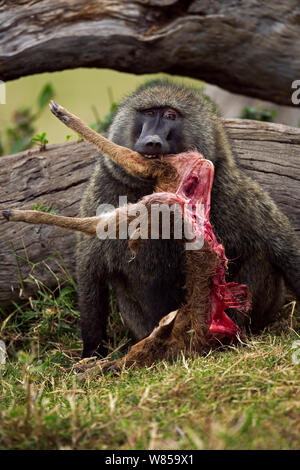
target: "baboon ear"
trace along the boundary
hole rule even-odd
[[[178,310],[171,312],[160,320],[158,327],[154,329],[150,336],[150,337],[154,337],[162,339],[166,338],[170,335],[172,330],[174,326],[176,315],[177,317]]]

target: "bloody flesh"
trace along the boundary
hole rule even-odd
[[[224,246],[218,242],[211,225],[210,220],[211,193],[214,175],[214,165],[208,160],[204,159],[200,153],[196,152],[189,152],[189,158],[185,155],[184,161],[178,156],[170,156],[166,157],[167,161],[176,167],[178,172],[181,176],[178,188],[176,192],[176,201],[183,207],[185,219],[190,223],[195,236],[195,240],[200,238],[206,242],[212,251],[216,253],[220,261],[212,280],[210,308],[208,314],[209,334],[214,336],[230,338],[241,336],[241,330],[229,317],[225,312],[226,309],[232,308],[236,309],[245,314],[250,310],[251,302],[251,298],[250,293],[246,285],[226,282],[225,275],[227,268],[228,260],[225,254]]]

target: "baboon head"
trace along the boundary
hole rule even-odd
[[[201,92],[185,86],[173,84],[168,81],[160,81],[139,88],[130,96],[121,103],[109,131],[109,139],[121,145],[136,151],[145,156],[153,158],[162,154],[176,154],[192,149],[196,149],[212,162],[216,161],[219,119],[214,112],[212,106]]]

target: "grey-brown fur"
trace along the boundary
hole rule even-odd
[[[228,140],[220,120],[213,112],[209,104],[197,91],[167,83],[138,90],[121,104],[110,128],[108,139],[132,149],[138,136],[136,110],[165,106],[173,107],[183,116],[182,147],[179,151],[196,148],[215,165],[215,178],[212,193],[211,222],[220,242],[224,244],[227,256],[230,260],[228,279],[249,285],[253,298],[253,306],[250,318],[234,318],[241,327],[249,323],[255,332],[271,322],[283,302],[285,290],[284,281],[300,299],[300,243],[286,217],[280,212],[266,193],[254,182],[239,170],[232,154]],[[149,334],[163,316],[176,309],[183,302],[184,268],[184,250],[182,245],[172,240],[150,240],[141,247],[135,259],[131,261],[132,256],[126,240],[106,240],[92,239],[79,236],[77,251],[77,273],[84,349],[83,356],[88,356],[97,350],[101,354],[105,355],[106,321],[108,310],[108,282],[115,291],[122,316],[137,340]],[[136,202],[143,196],[153,192],[153,183],[134,178],[104,156],[98,165],[82,200],[81,217],[95,216],[99,204],[108,203],[118,207],[118,195],[127,195],[128,202]]]

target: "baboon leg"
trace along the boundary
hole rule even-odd
[[[247,285],[251,293],[252,299],[252,304],[250,312],[247,317],[230,310],[230,317],[235,319],[236,323],[241,327],[250,327],[251,331],[255,333],[260,331],[275,320],[278,312],[284,303],[285,291],[286,291],[283,279],[281,273],[274,267],[264,259],[264,260],[257,256],[252,258],[248,263],[244,263],[241,268],[234,281],[238,283],[242,283]]]
[[[107,339],[106,329],[109,310],[109,296],[108,287],[104,274],[101,278],[93,267],[93,260],[84,261],[78,265],[77,270],[78,286],[79,306],[81,314],[81,328],[83,344],[82,358],[98,355],[104,357],[108,354],[106,345]]]
[[[128,329],[132,332],[134,332],[134,335],[132,335],[136,341],[138,341],[150,334],[158,322],[160,318],[154,318],[150,316],[143,315],[143,311],[142,307],[138,302],[133,299],[128,297],[124,291],[120,289],[116,286],[112,285],[118,301],[120,313],[125,324]]]
[[[106,331],[108,312],[108,287],[103,285],[85,285],[81,287],[81,293],[79,296],[79,302],[81,314],[81,329],[83,344],[82,358],[89,357],[94,355],[98,355],[104,358],[107,354],[107,345],[106,347],[107,337]]]

